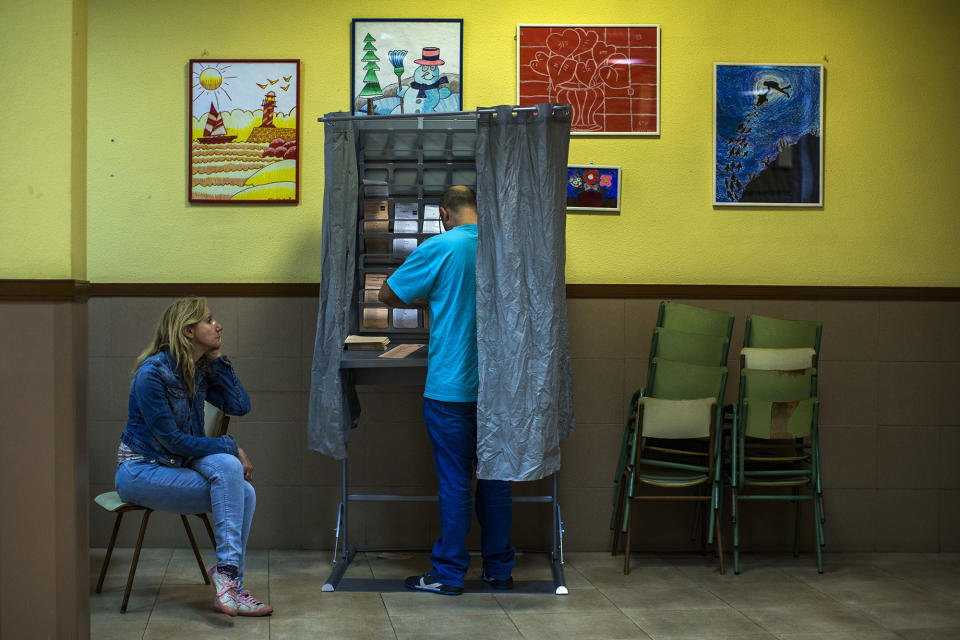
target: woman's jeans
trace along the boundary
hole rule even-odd
[[[470,559],[466,546],[466,538],[471,524],[472,482],[475,475],[477,426],[477,402],[446,402],[424,398],[423,414],[433,447],[434,460],[439,482],[438,496],[441,527],[441,538],[435,542],[431,557],[435,577],[443,584],[462,587]],[[477,479],[476,512],[481,528],[481,552],[485,574],[497,579],[509,578],[515,562],[515,550],[509,543],[512,520],[511,482]]]
[[[244,478],[243,468],[238,458],[231,454],[220,453],[192,459],[186,467],[166,467],[152,460],[140,460],[128,461],[119,467],[116,474],[116,487],[121,499],[156,510],[184,514],[212,513],[218,565],[231,565],[237,567],[242,582],[245,552],[256,502],[255,489]]]

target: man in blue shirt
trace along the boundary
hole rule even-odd
[[[439,205],[440,219],[447,232],[424,241],[387,280],[379,291],[379,300],[390,306],[405,308],[430,307],[430,337],[427,378],[424,392],[423,415],[433,447],[434,460],[439,482],[438,495],[442,537],[435,542],[431,556],[433,570],[405,579],[407,588],[449,595],[460,595],[469,563],[466,540],[472,517],[472,484],[476,459],[478,373],[477,368],[476,298],[477,205],[475,192],[466,186],[453,186],[442,195]],[[477,479],[476,511],[481,528],[481,552],[483,560],[483,580],[497,589],[512,589],[511,572],[515,562],[514,549],[509,543],[512,515],[510,482]]]

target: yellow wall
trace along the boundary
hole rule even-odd
[[[464,47],[465,107],[515,102],[515,23],[659,23],[662,27],[662,114],[660,138],[576,138],[571,142],[570,162],[622,165],[624,207],[620,216],[568,215],[568,283],[782,284],[787,285],[960,285],[958,172],[950,157],[959,102],[957,2],[941,1],[772,0],[757,2],[615,0],[590,4],[571,0],[435,5],[407,0],[355,2],[174,1],[155,3],[101,0],[89,7],[88,259],[91,282],[317,282],[323,181],[321,114],[346,108],[349,100],[349,26],[352,17],[464,17]],[[302,188],[300,206],[190,206],[186,201],[187,60],[202,57],[300,58],[302,62],[301,121]],[[825,206],[821,209],[716,209],[711,206],[712,136],[712,66],[715,61],[824,63],[826,71],[825,124]],[[35,64],[48,76],[66,71]],[[58,141],[56,131],[46,130],[42,139]]]
[[[74,187],[86,181],[82,170],[83,156],[73,157],[82,136],[74,119],[74,113],[82,114],[82,104],[75,110],[74,62],[83,58],[85,31],[74,32],[74,6],[82,4],[69,0],[13,0],[4,2],[0,24],[0,60],[4,64],[0,76],[0,94],[4,99],[2,146],[0,153],[0,278],[84,278],[85,235],[82,228],[83,197],[75,198]]]

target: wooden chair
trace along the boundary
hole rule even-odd
[[[121,608],[121,613],[126,611],[139,558],[149,519],[154,510],[135,503],[124,502],[115,490],[97,495],[95,502],[109,512],[116,513],[116,518],[96,587],[96,594],[101,592],[123,516],[126,512],[143,511],[140,528],[124,592]],[[219,437],[226,433],[230,418],[210,403],[205,403],[205,434],[209,437]],[[204,583],[209,585],[209,580],[204,563],[186,515],[179,515],[196,558]],[[214,533],[206,513],[196,515],[204,524],[212,544],[216,547]]]

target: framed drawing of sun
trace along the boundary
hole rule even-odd
[[[194,59],[189,62],[190,105],[188,131],[188,155],[189,161],[188,198],[191,203],[297,203],[299,198],[300,153],[299,142],[299,109],[300,65],[297,59],[269,60],[234,59]]]

